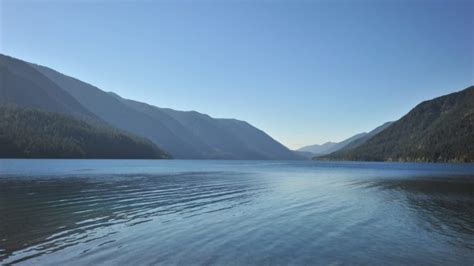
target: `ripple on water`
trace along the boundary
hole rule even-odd
[[[440,168],[416,170],[414,174],[402,167],[364,165],[351,168],[352,164],[332,164],[328,167],[301,164],[264,162],[261,166],[255,163],[236,164],[240,170],[247,169],[246,173],[236,171],[232,163],[218,164],[219,171],[192,171],[168,173],[124,174],[88,174],[88,167],[75,176],[0,177],[0,258],[1,262],[92,264],[106,261],[111,264],[149,264],[158,263],[175,264],[313,264],[317,262],[324,264],[378,264],[391,262],[395,264],[451,264],[472,263],[474,246],[474,183],[472,177],[435,177]]]

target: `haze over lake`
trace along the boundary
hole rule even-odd
[[[67,265],[83,265],[101,263],[112,265],[129,264],[252,264],[256,265],[269,264],[443,264],[470,265],[474,264],[474,164],[364,163],[360,162],[274,161],[109,160],[0,160],[0,263]]]

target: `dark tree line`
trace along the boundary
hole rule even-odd
[[[74,117],[61,114],[14,106],[0,105],[0,157],[5,158],[126,158],[134,159],[143,158],[167,158],[168,155],[146,139],[140,138],[105,125],[101,126],[93,125]]]

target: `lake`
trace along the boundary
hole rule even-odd
[[[150,160],[0,160],[0,264],[12,263],[38,265],[87,265],[96,264],[117,265],[170,264],[193,265],[199,264],[234,265],[303,265],[326,264],[398,265],[403,264],[474,265],[474,164],[460,164],[372,163],[295,161],[228,161]]]

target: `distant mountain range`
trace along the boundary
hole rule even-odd
[[[443,162],[474,162],[474,85],[461,91],[436,98],[421,103],[400,119],[369,138],[362,143],[350,144],[344,148],[329,154],[316,157],[316,159],[345,160],[395,161]]]
[[[360,133],[340,142],[327,142],[323,144],[316,144],[302,147],[296,151],[303,152],[307,152],[315,156],[329,154],[342,148],[351,142],[362,137],[368,133]]]
[[[93,127],[113,129],[135,139],[148,139],[160,148],[152,146],[146,148],[161,151],[159,157],[165,157],[169,153],[173,158],[194,159],[302,159],[303,157],[291,151],[262,131],[243,121],[232,119],[216,119],[204,114],[193,111],[185,112],[162,108],[131,100],[125,99],[111,92],[105,92],[92,85],[65,75],[46,67],[30,63],[0,54],[0,104],[16,107],[18,112],[24,112],[20,108],[26,108],[49,112],[41,112],[37,115],[55,117],[49,113],[56,113],[61,114],[62,121],[70,119],[78,119]],[[71,138],[77,135],[71,132]]]
[[[337,151],[355,147],[359,146],[369,139],[373,136],[389,126],[393,122],[388,122],[384,124],[369,132],[365,132],[357,134],[340,142],[327,142],[323,144],[319,145],[320,144],[311,145],[302,147],[295,152],[297,152],[302,155],[309,158],[321,156],[325,155],[330,154]]]

